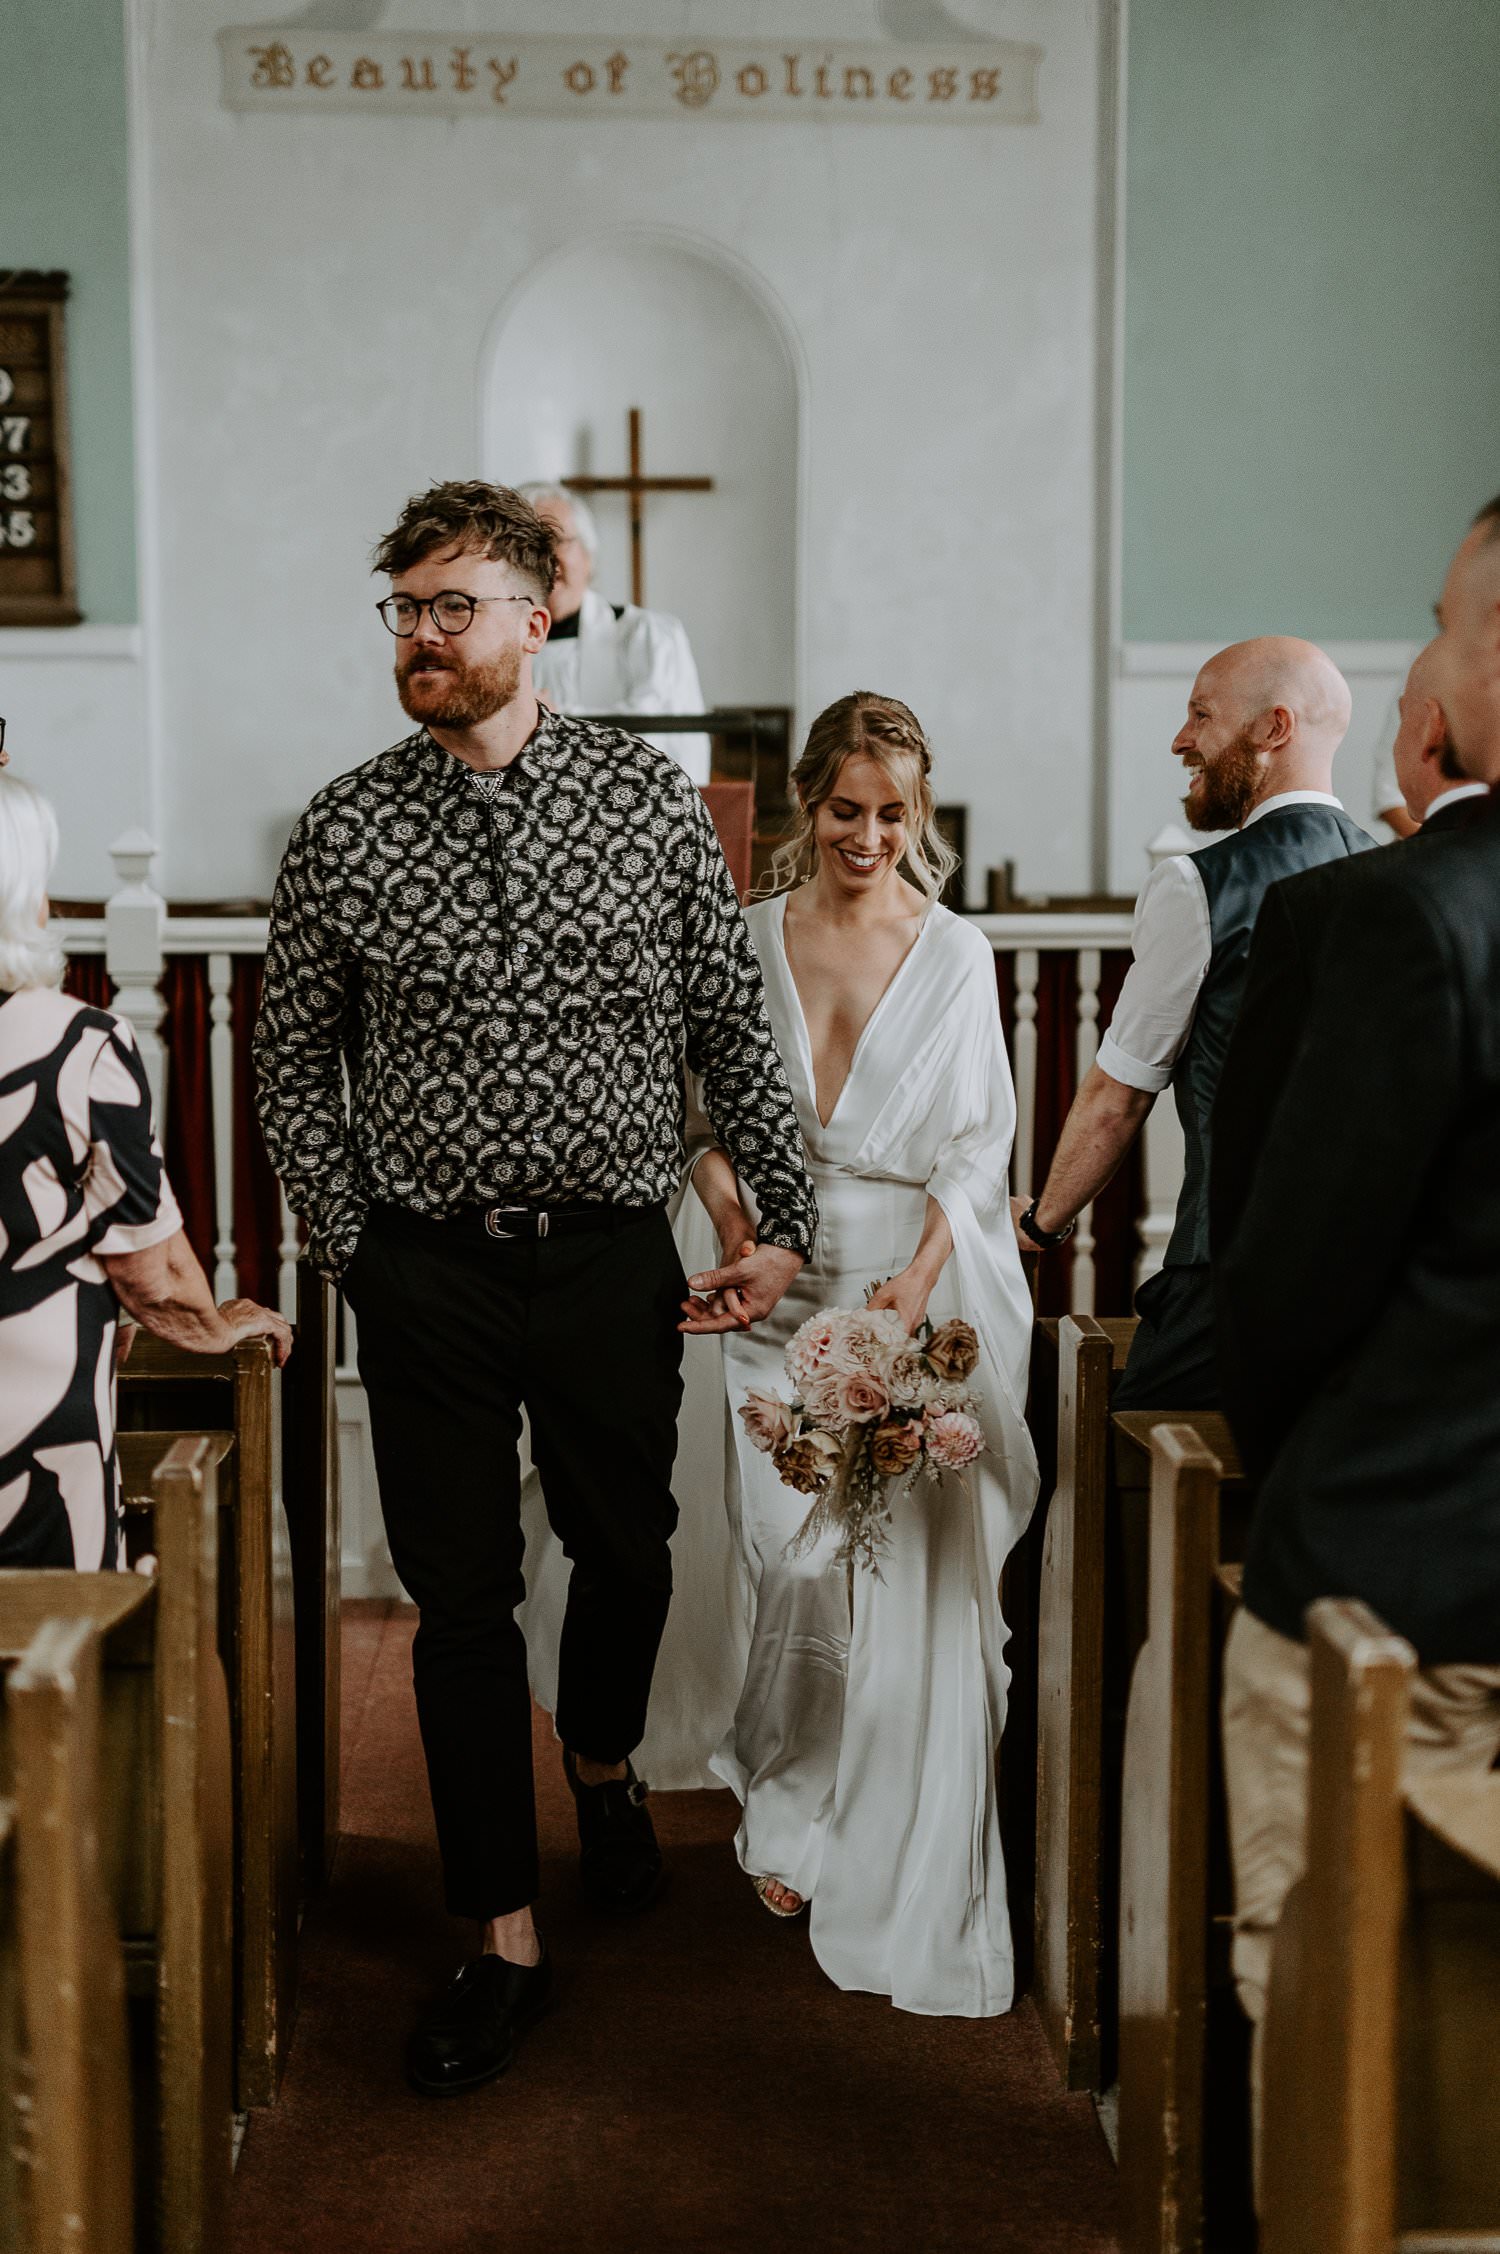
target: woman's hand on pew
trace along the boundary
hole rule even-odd
[[[291,1352],[293,1341],[293,1327],[280,1313],[247,1299],[234,1299],[219,1304],[218,1312],[233,1333],[231,1344],[238,1344],[241,1340],[264,1335],[270,1342],[278,1367],[284,1366]]]

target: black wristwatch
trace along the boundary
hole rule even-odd
[[[1038,1227],[1035,1217],[1039,1200],[1034,1198],[1024,1214],[1020,1218],[1019,1227],[1034,1244],[1041,1249],[1054,1249],[1065,1243],[1074,1232],[1076,1221],[1070,1221],[1060,1230],[1050,1232]]]

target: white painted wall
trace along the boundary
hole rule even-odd
[[[264,891],[290,821],[314,789],[402,732],[365,559],[408,492],[434,477],[480,470],[485,343],[509,295],[547,256],[609,228],[687,229],[741,264],[783,311],[805,387],[797,577],[795,702],[802,720],[855,685],[885,689],[911,701],[935,739],[942,796],[971,804],[974,868],[1014,855],[1030,884],[1076,889],[1087,877],[1093,616],[1096,32],[1089,0],[964,0],[960,13],[981,31],[1042,41],[1041,126],[1001,129],[599,123],[233,116],[218,108],[214,33],[242,11],[224,0],[129,0],[151,284],[145,305],[155,378],[144,406],[159,467],[157,527],[142,594],[160,655],[158,718],[168,893],[204,896]],[[783,0],[582,0],[573,21],[672,36],[758,35],[788,24]],[[550,0],[398,0],[380,21],[558,29]],[[880,36],[876,0],[796,0],[802,37]],[[646,396],[651,451],[665,460],[680,444]]]
[[[131,827],[150,826],[156,817],[146,749],[145,691],[139,629],[128,625],[84,625],[67,629],[7,627],[0,631],[0,708],[7,720],[7,747],[14,769],[46,793],[60,815],[61,847],[51,886],[58,898],[101,898],[115,888],[116,876],[106,850],[111,840]]]

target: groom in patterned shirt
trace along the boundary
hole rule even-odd
[[[309,1230],[312,1255],[354,1307],[382,1506],[395,1568],[420,1609],[414,1682],[450,1913],[479,1921],[482,1948],[426,2011],[407,2047],[411,2080],[430,2095],[471,2088],[506,2070],[518,2036],[547,2004],[551,1967],[532,1920],[538,1877],[526,1652],[514,1613],[523,1591],[517,1443],[524,1406],[551,1522],[573,1566],[560,1654],[557,1724],[578,1816],[584,1889],[602,1910],[637,1911],[660,1889],[662,1862],[629,1756],[642,1739],[653,1667],[669,1604],[683,1277],[665,1211],[683,1164],[683,1063],[701,1077],[709,1120],[759,1204],[759,1237],[743,1298],[752,1320],[769,1314],[810,1251],[817,1218],[792,1100],[768,1021],[756,958],[703,800],[674,761],[628,734],[541,709],[531,683],[555,572],[553,533],[515,493],[483,483],[444,483],[411,500],[374,558],[392,584],[379,613],[395,639],[397,692],[416,733],[321,790],[293,829],[276,888],[256,1044],[260,1116],[273,1164]]]

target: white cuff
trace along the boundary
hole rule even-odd
[[[1130,1056],[1116,1043],[1110,1033],[1106,1032],[1099,1045],[1096,1061],[1100,1069],[1117,1082],[1143,1092],[1154,1094],[1161,1092],[1171,1084],[1173,1074],[1171,1069],[1144,1064]]]

